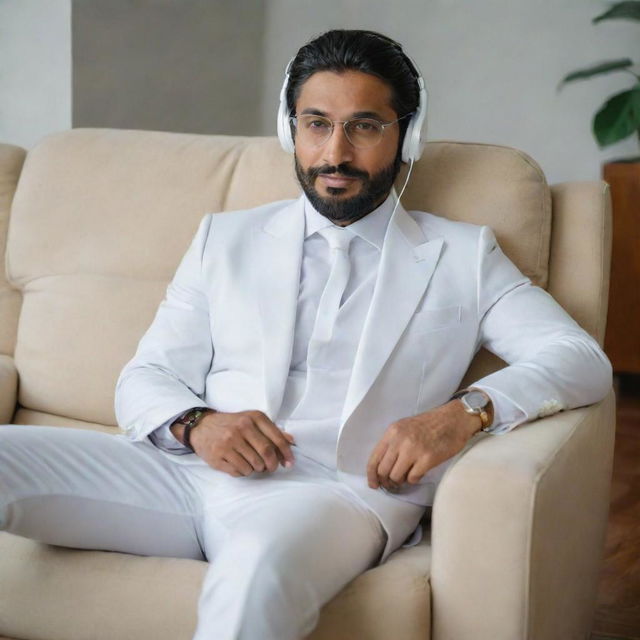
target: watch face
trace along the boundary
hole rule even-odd
[[[473,390],[465,394],[464,398],[469,407],[474,410],[478,410],[483,409],[487,406],[488,402],[488,397],[481,391],[477,390]]]

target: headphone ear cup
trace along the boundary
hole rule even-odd
[[[281,146],[285,152],[292,153],[294,152],[295,147],[291,129],[289,117],[285,107],[284,110],[282,102],[277,117],[277,133]],[[284,105],[286,108],[286,101]]]
[[[290,125],[289,112],[287,105],[287,91],[289,80],[289,71],[294,59],[293,57],[288,63],[285,71],[285,75],[282,87],[280,93],[280,98],[277,116],[277,133],[281,146],[285,152],[294,153],[295,147]]]
[[[417,80],[419,85],[419,107],[411,118],[406,131],[402,151],[402,159],[404,162],[417,161],[421,156],[424,149],[426,130],[427,94],[423,79],[420,75]]]
[[[415,131],[415,115],[411,117],[411,118],[407,127],[404,138],[401,155],[401,160],[406,163],[410,162],[411,160],[415,160],[414,129]]]

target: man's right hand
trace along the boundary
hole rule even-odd
[[[251,475],[254,471],[275,471],[280,463],[284,466],[292,466],[294,461],[290,445],[295,441],[292,435],[281,430],[261,411],[254,410],[235,413],[208,412],[191,431],[190,441],[196,453],[212,467],[225,472],[235,477]],[[175,437],[182,442],[183,425],[173,423],[171,430]]]

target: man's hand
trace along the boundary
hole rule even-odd
[[[212,467],[225,472],[235,477],[251,475],[254,471],[275,471],[279,463],[288,467],[293,466],[294,458],[289,445],[295,440],[292,435],[281,430],[261,411],[254,410],[235,413],[211,412],[204,416],[191,432],[190,441],[196,453]],[[184,427],[175,423],[171,427],[172,433],[181,441]]]
[[[460,452],[468,441],[483,425],[480,417],[467,413],[460,400],[454,400],[432,410],[392,423],[374,449],[367,465],[367,474],[369,487],[376,489],[381,485],[386,489],[393,492],[406,482],[417,484],[426,472]]]

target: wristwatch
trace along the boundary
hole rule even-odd
[[[188,410],[179,418],[175,422],[176,424],[180,424],[184,426],[183,437],[182,435],[183,444],[195,453],[195,450],[191,444],[190,439],[190,435],[192,430],[210,410],[206,407],[199,407]]]
[[[483,391],[478,389],[464,389],[457,392],[452,396],[451,400],[460,399],[466,412],[470,414],[479,416],[481,420],[481,430],[488,433],[493,431],[491,427],[493,420],[493,410],[491,398]]]

